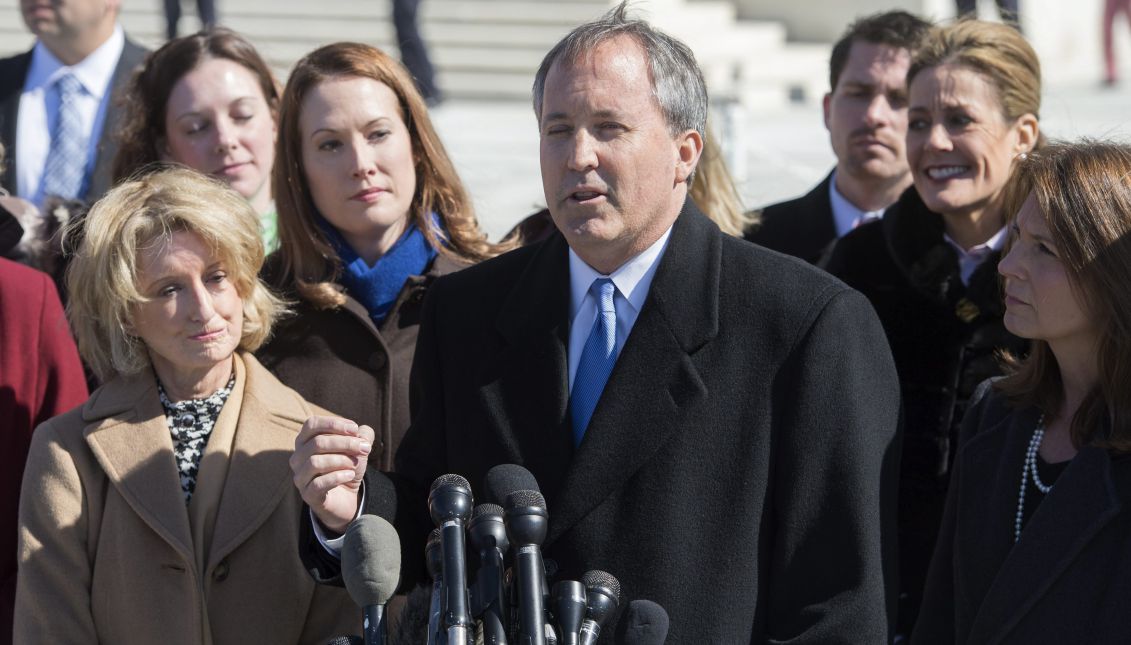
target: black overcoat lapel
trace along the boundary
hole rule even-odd
[[[569,467],[561,497],[551,509],[551,526],[547,544],[553,543],[615,491],[622,487],[657,451],[686,425],[687,410],[707,395],[707,388],[691,356],[718,333],[719,278],[721,262],[721,233],[688,198],[678,218],[644,304],[600,398],[583,441]]]
[[[556,233],[536,250],[535,256],[518,279],[500,310],[495,326],[505,341],[502,351],[484,365],[480,378],[480,394],[493,431],[497,432],[505,453],[498,456],[498,463],[518,463],[529,469],[537,479],[549,504],[554,503],[573,453],[572,437],[568,422],[568,358],[569,300],[568,247],[563,237]]]
[[[972,591],[971,598],[983,598],[973,617],[967,643],[999,643],[1040,599],[1102,528],[1118,514],[1120,506],[1107,453],[1093,446],[1082,448],[1038,507],[1022,532],[1020,541],[1013,545],[1013,529],[1025,449],[1038,420],[1038,412],[1032,410],[1010,416],[1009,427],[1003,432],[986,432],[972,440],[962,454],[973,476],[963,477],[962,501],[968,507],[980,510],[968,515],[965,526],[959,528],[960,560],[974,566],[961,567],[970,577],[962,586]],[[974,486],[974,482],[991,482],[990,486]]]

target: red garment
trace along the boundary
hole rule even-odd
[[[0,257],[0,643],[9,642],[12,634],[12,613],[15,595],[18,506],[20,486],[33,430],[37,425],[82,403],[89,397],[82,365],[53,282],[46,274]]]

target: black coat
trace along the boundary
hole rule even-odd
[[[995,252],[976,269],[967,287],[961,280],[957,251],[945,241],[942,216],[927,210],[914,188],[909,188],[881,219],[857,228],[838,241],[825,268],[868,297],[883,323],[899,375],[904,407],[904,430],[899,509],[902,592],[908,594],[906,604],[901,606],[901,627],[911,627],[941,519],[955,438],[968,401],[979,383],[1002,372],[995,352],[1004,349],[1023,354],[1028,344],[1008,332],[1001,323],[1004,310],[996,268],[1001,255]]]
[[[1131,456],[1114,456],[1096,447],[1083,447],[1056,480],[1023,529],[1019,543],[1014,544],[1014,523],[1024,456],[1040,414],[1037,409],[1012,409],[997,393],[989,393],[970,408],[963,426],[964,442],[956,460],[939,543],[931,567],[921,613],[912,644],[985,644],[1086,643],[1090,645],[1122,644],[1131,641],[1131,509]]]
[[[573,449],[568,411],[569,286],[567,245],[561,234],[436,281],[426,301],[413,372],[413,423],[397,456],[397,474],[407,492],[398,528],[403,535],[425,528],[404,519],[411,512],[425,513],[425,494],[434,477],[449,471],[467,476],[481,502],[485,472],[498,463],[519,463],[535,474],[548,501],[550,526],[543,553],[559,565],[559,577],[577,579],[588,569],[604,569],[620,579],[625,600],[648,598],[661,604],[671,616],[670,643],[881,643],[888,632],[893,537],[898,388],[882,331],[865,298],[808,265],[724,235],[688,200],[675,226],[638,319],[621,352],[580,448]],[[409,538],[403,562],[420,562],[424,542]],[[601,642],[623,639],[622,629],[610,627]]]
[[[112,185],[112,165],[118,149],[117,134],[123,112],[116,104],[123,87],[128,83],[135,68],[142,63],[148,51],[127,37],[121,54],[111,79],[109,103],[101,133],[95,133],[99,141],[92,173],[83,199],[88,203],[96,202]],[[0,139],[6,150],[6,167],[0,177],[0,186],[12,193],[17,195],[16,136],[19,104],[26,76],[30,65],[32,52],[28,51],[0,61]]]
[[[829,192],[833,174],[831,172],[822,182],[804,196],[765,207],[761,212],[759,225],[745,234],[745,239],[770,249],[800,258],[812,264],[820,265],[825,259],[830,246],[838,238]]]
[[[276,253],[269,258],[264,271],[265,280],[294,305],[294,313],[277,324],[271,338],[257,353],[257,358],[282,382],[298,392],[305,400],[350,420],[371,426],[376,431],[376,440],[370,460],[383,470],[392,470],[395,450],[409,424],[409,378],[424,296],[436,277],[465,267],[442,255],[436,258],[424,275],[409,277],[379,329],[361,303],[347,296],[344,306],[332,309],[320,309],[303,300],[279,278],[281,257]]]

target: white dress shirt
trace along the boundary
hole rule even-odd
[[[85,182],[89,183],[111,94],[111,82],[125,44],[124,30],[117,24],[111,37],[97,49],[77,64],[69,67],[63,64],[40,42],[35,43],[18,110],[15,149],[17,194],[42,208],[44,198],[42,181],[51,141],[51,133],[58,120],[60,105],[60,96],[54,84],[62,74],[73,73],[84,89],[77,105],[83,129],[87,133]]]
[[[589,291],[593,281],[600,278],[610,278],[615,286],[614,305],[616,312],[616,331],[618,356],[633,327],[649,291],[650,285],[669,240],[671,232],[670,227],[655,243],[608,275],[601,274],[583,261],[573,250],[569,249],[570,295],[570,306],[571,320],[568,351],[569,361],[569,385],[571,392],[582,353],[598,312],[597,298]]]
[[[882,218],[883,209],[876,211],[864,211],[857,207],[841,194],[836,187],[836,172],[834,171],[829,187],[829,193],[837,238],[842,237],[855,228],[865,223]]]
[[[1003,227],[997,233],[984,243],[975,246],[968,250],[964,248],[944,233],[944,240],[957,251],[959,260],[961,281],[968,286],[970,278],[976,269],[992,252],[1001,250],[1004,246],[1007,228]]]

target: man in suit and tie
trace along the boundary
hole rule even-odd
[[[906,78],[912,52],[930,24],[902,10],[868,16],[853,23],[833,48],[830,60],[830,92],[823,97],[824,120],[837,161],[835,169],[814,189],[800,198],[764,207],[760,225],[748,232],[745,239],[821,266],[831,244],[859,224],[879,217],[912,182],[905,154],[905,139],[908,125]]]
[[[110,169],[116,147],[112,140],[119,112],[112,109],[113,92],[128,80],[133,69],[142,61],[145,50],[127,38],[117,20],[121,0],[20,0],[20,6],[26,26],[38,38],[32,50],[0,61],[0,140],[9,152],[8,164],[0,178],[1,187],[42,207],[48,197],[93,202],[111,186]]]
[[[601,19],[578,27],[546,55],[533,87],[544,191],[557,231],[546,240],[436,280],[425,303],[413,371],[414,419],[397,455],[398,529],[407,543],[402,562],[422,564],[421,523],[406,516],[427,513],[425,496],[434,476],[450,472],[466,475],[481,500],[485,473],[498,463],[520,463],[534,474],[549,505],[549,531],[542,550],[566,580],[600,568],[620,579],[623,601],[646,597],[661,604],[671,617],[669,643],[789,642],[798,643],[885,642],[891,610],[898,386],[882,330],[865,298],[814,268],[722,234],[686,195],[703,143],[708,98],[700,70],[687,46],[626,15],[623,4]],[[296,439],[295,482],[324,532],[342,532],[358,511],[358,476],[372,432],[345,422],[314,417]],[[315,577],[329,582],[337,572],[330,553],[311,538],[302,554]],[[622,642],[627,620],[602,632],[602,642]],[[376,510],[379,486],[365,485],[364,510]]]

